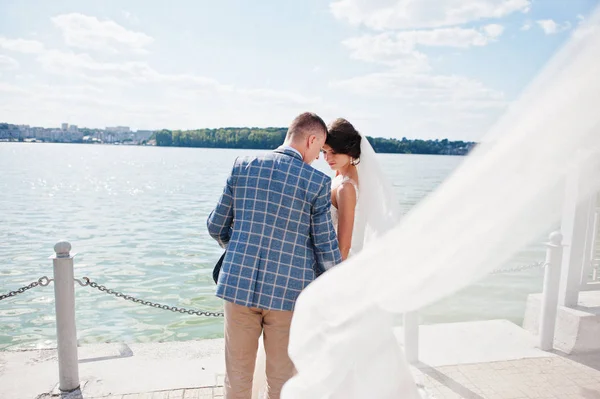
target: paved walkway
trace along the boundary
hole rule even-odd
[[[495,362],[431,367],[421,363],[413,369],[417,381],[425,386],[426,391],[435,399],[596,399],[600,399],[600,353],[576,357],[568,357],[554,356]],[[223,387],[204,387],[123,395],[95,397],[85,397],[85,399],[212,399],[223,398]],[[63,396],[64,399],[82,398],[75,395],[71,397]],[[52,398],[48,396],[40,399]]]
[[[217,398],[221,399],[224,398],[223,394],[222,387],[208,387],[204,388],[180,389],[179,390],[151,392],[147,393],[122,395],[104,397],[101,399],[210,399]]]
[[[581,357],[548,357],[450,366],[430,367],[421,363],[413,369],[417,381],[424,386],[433,399],[587,399],[600,399],[600,354],[592,354]],[[122,395],[104,396],[85,399],[201,399],[212,399],[223,398],[223,387],[205,387]]]
[[[224,399],[222,387],[207,387],[203,388],[199,388],[181,389],[169,391],[160,391],[136,394],[131,394],[99,397],[103,399],[214,399]],[[73,399],[78,398],[88,399],[88,397],[78,396],[74,396]],[[64,395],[63,398],[67,398]]]
[[[416,378],[435,399],[526,399],[530,398],[549,399],[600,399],[600,353],[583,359],[557,357],[537,358],[453,366],[428,367],[421,364],[415,374]],[[590,361],[586,365],[582,360]]]

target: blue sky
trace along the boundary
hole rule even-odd
[[[239,0],[189,1],[128,0],[95,2],[63,1],[3,0],[0,4],[0,121],[50,127],[64,122],[89,127],[124,125],[137,129],[181,129],[230,126],[287,126],[295,115],[308,109],[318,113],[327,121],[340,116],[347,118],[366,134],[385,137],[479,139],[598,4],[600,0],[396,0],[270,1],[252,2]]]

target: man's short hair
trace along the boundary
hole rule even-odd
[[[289,126],[286,137],[288,138],[299,137],[305,137],[310,134],[313,134],[321,132],[325,135],[327,134],[327,126],[321,117],[311,112],[304,112],[296,117]]]

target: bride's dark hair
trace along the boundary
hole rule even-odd
[[[361,136],[351,123],[342,118],[338,118],[329,125],[325,144],[329,145],[335,153],[344,154],[348,155],[357,160],[360,158],[361,150],[360,151]]]

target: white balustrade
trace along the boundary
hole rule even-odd
[[[547,243],[544,280],[541,311],[539,330],[539,345],[540,349],[548,351],[553,349],[554,338],[558,303],[563,248],[562,243],[562,234],[559,232],[554,232],[550,234],[549,243]]]
[[[59,390],[69,392],[78,389],[80,385],[79,380],[77,338],[75,317],[74,256],[70,252],[71,248],[71,244],[65,241],[57,243],[54,247],[55,255],[51,256],[53,260],[54,282],[57,339],[59,374]]]

